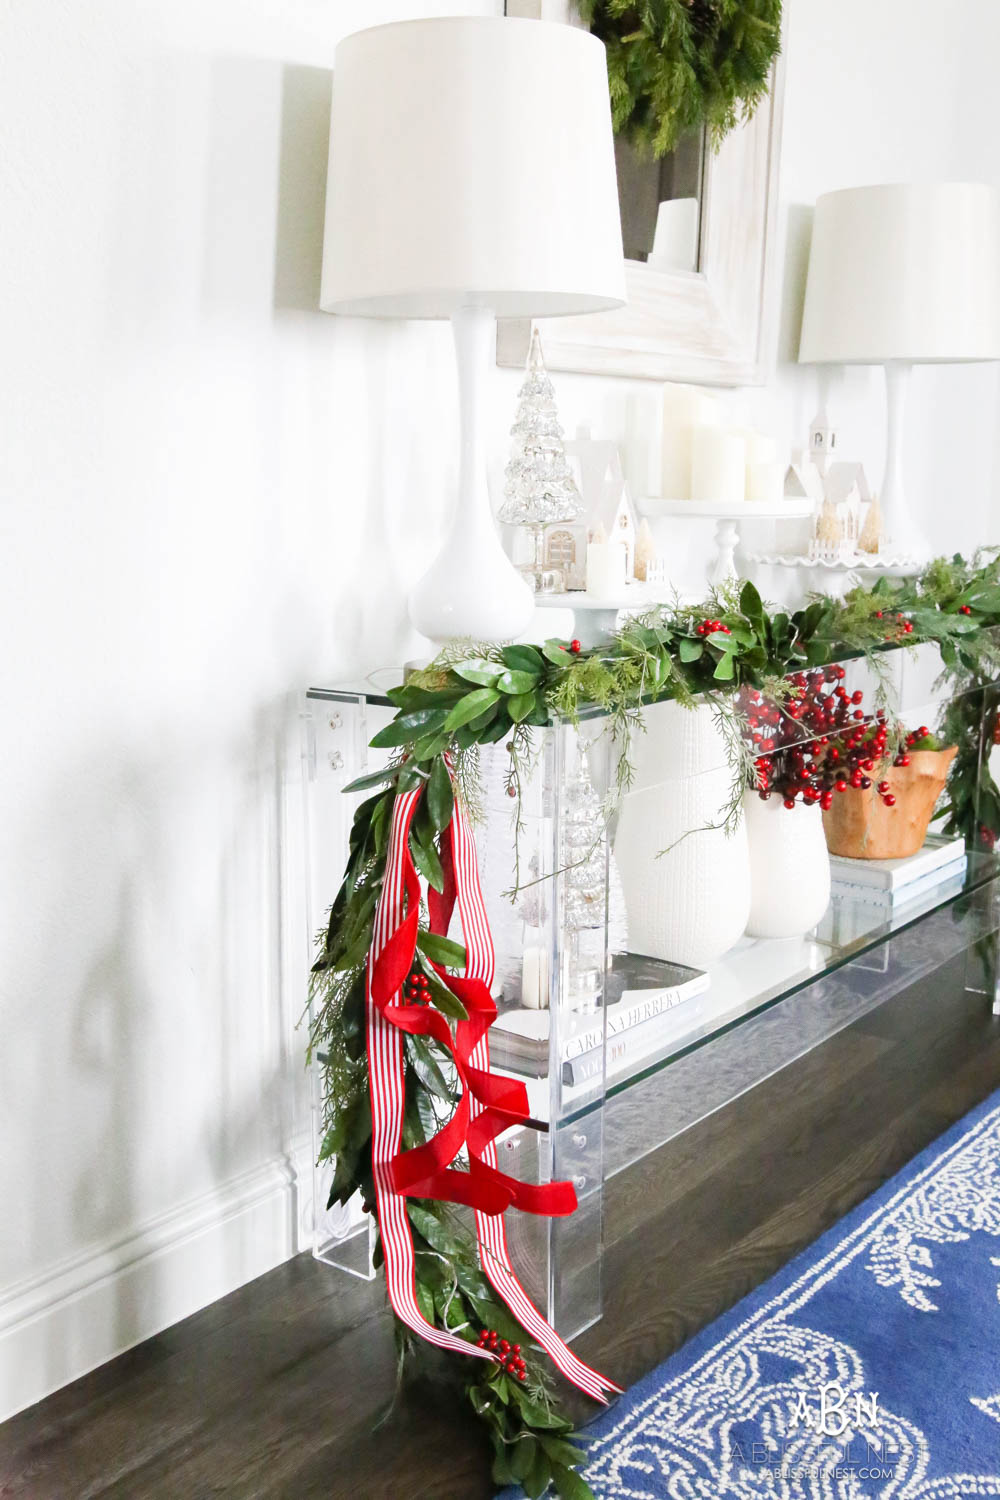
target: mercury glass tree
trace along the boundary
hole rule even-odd
[[[583,504],[565,452],[562,428],[558,419],[553,386],[545,367],[537,328],[533,331],[524,381],[520,389],[516,417],[511,429],[512,453],[505,469],[505,501],[499,512],[500,522],[527,528],[533,537],[533,557],[520,571],[536,592],[561,590],[565,583],[560,571],[546,566],[544,551],[544,529],[552,523],[578,520],[583,512]]]

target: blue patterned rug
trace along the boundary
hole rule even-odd
[[[591,1455],[584,1474],[600,1500],[921,1500],[1000,1496],[1000,1092],[956,1125],[820,1240],[632,1389],[589,1429]]]

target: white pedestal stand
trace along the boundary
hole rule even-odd
[[[619,596],[612,599],[597,598],[583,591],[537,594],[535,598],[535,608],[572,610],[574,619],[573,632],[585,648],[596,646],[607,640],[616,628],[618,613],[623,610],[642,611],[668,599],[665,590],[660,597],[655,589],[650,589],[642,584],[624,587]]]
[[[709,570],[708,581],[712,584],[721,584],[737,576],[735,553],[741,542],[740,522],[745,520],[768,519],[799,519],[810,516],[813,511],[812,499],[784,500],[780,502],[750,501],[741,504],[698,500],[678,500],[650,497],[636,501],[636,509],[645,517],[681,517],[717,520],[715,538],[716,554]]]

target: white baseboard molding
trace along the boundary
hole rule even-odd
[[[295,1254],[302,1244],[303,1197],[308,1198],[308,1174],[296,1180],[299,1150],[290,1157],[280,1156],[142,1225],[129,1234],[62,1261],[0,1293],[0,1420],[7,1418],[147,1338],[204,1307]]]

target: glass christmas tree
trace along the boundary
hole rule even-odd
[[[590,774],[585,746],[578,742],[576,764],[563,789],[565,804],[562,854],[563,878],[563,918],[566,934],[567,993],[574,1009],[587,1009],[599,1003],[604,979],[604,932],[606,885],[604,810]]]
[[[583,514],[583,504],[565,452],[562,428],[558,419],[553,386],[545,368],[537,329],[533,331],[524,381],[520,389],[515,422],[511,429],[512,449],[505,471],[505,499],[498,516],[503,523],[526,527],[533,536],[533,560],[520,569],[535,591],[561,590],[565,583],[559,571],[546,567],[544,556],[544,529],[551,523],[577,520]]]

